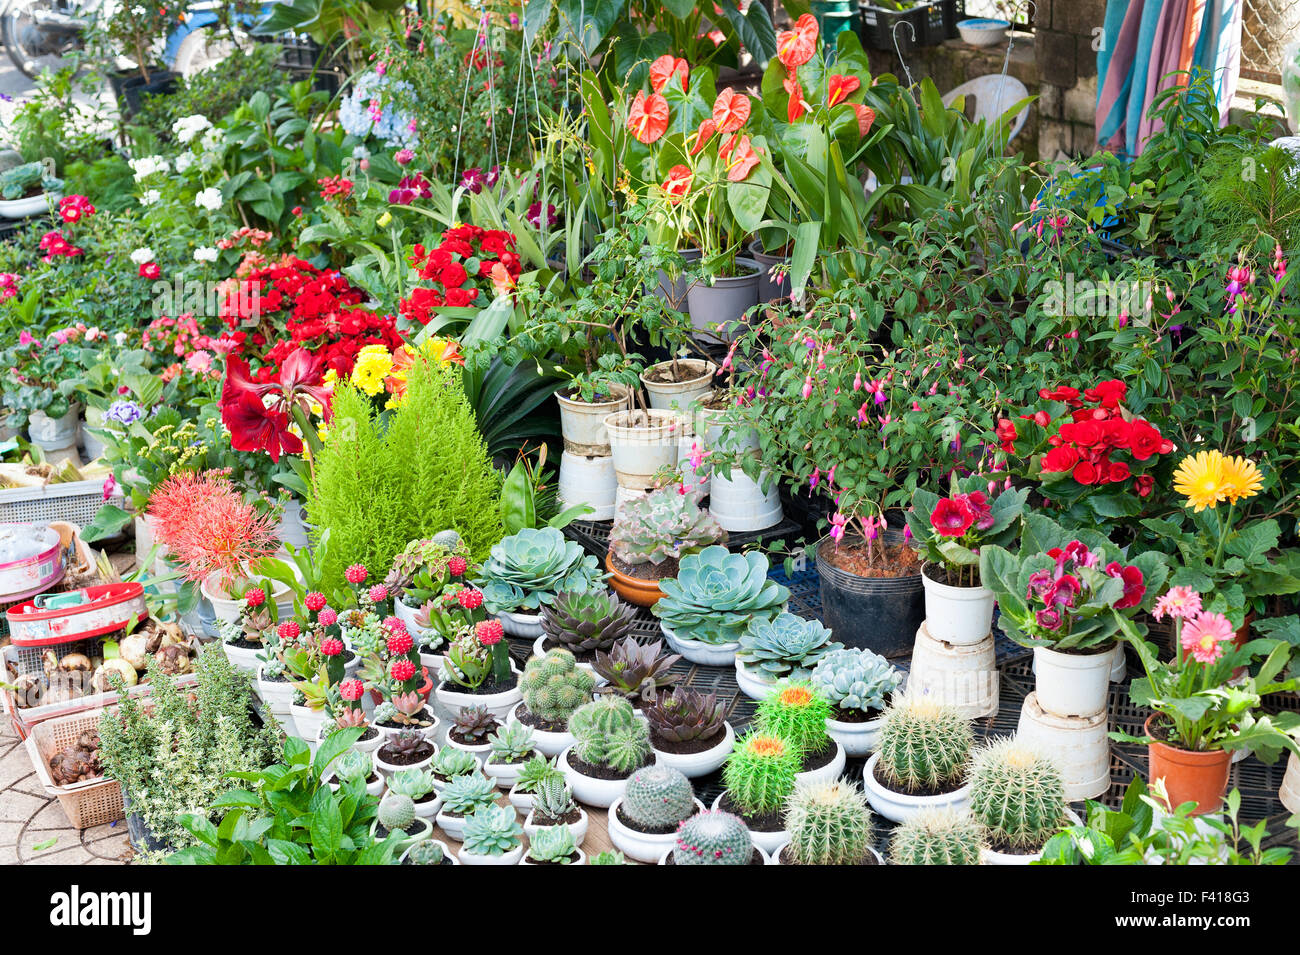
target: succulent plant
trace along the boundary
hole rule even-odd
[[[585,555],[580,543],[567,539],[556,527],[524,528],[494,545],[482,567],[480,583],[488,612],[534,611],[551,602],[557,593],[590,590],[602,579],[595,556]]]
[[[626,865],[628,864],[624,855],[620,850],[605,850],[589,857],[588,862],[589,865]]]
[[[1037,850],[1057,831],[1065,820],[1066,803],[1061,773],[1052,760],[1025,744],[1011,738],[994,741],[976,751],[969,768],[971,814],[989,830],[993,838],[1013,851],[1030,852]]]
[[[532,729],[521,723],[511,722],[489,737],[490,753],[490,761],[496,763],[520,763],[535,752],[535,743]]]
[[[396,762],[411,762],[418,761],[419,753],[426,747],[432,750],[432,746],[420,731],[406,730],[392,735],[386,740],[381,748],[386,757],[402,757]]]
[[[669,559],[677,559],[710,545],[725,542],[728,535],[708,513],[700,508],[692,495],[680,494],[670,485],[625,502],[611,529],[609,544],[615,556],[625,564],[660,564]]]
[[[710,740],[722,733],[725,726],[724,705],[719,703],[715,693],[705,694],[689,688],[678,686],[643,706],[643,712],[655,734],[666,742],[681,743],[697,740]]]
[[[434,789],[434,778],[432,772],[418,769],[403,769],[392,774],[387,781],[388,790],[408,796],[414,801],[418,801]]]
[[[551,760],[539,755],[531,758],[524,763],[519,772],[515,785],[520,792],[527,793],[536,793],[543,782],[550,779],[564,780],[564,774]]]
[[[495,797],[495,788],[491,780],[479,773],[459,775],[450,780],[442,792],[444,809],[460,816],[468,816],[481,806],[492,804]]]
[[[748,815],[759,815],[781,811],[795,787],[796,777],[802,766],[800,753],[794,745],[780,737],[752,731],[739,742],[724,766],[723,780],[732,802]]]
[[[444,849],[441,843],[430,840],[418,842],[410,848],[406,860],[409,864],[418,865],[441,865],[444,860]]]
[[[600,691],[618,693],[629,699],[653,700],[666,688],[682,678],[682,674],[670,673],[670,667],[682,658],[677,654],[665,653],[662,640],[643,644],[629,636],[615,644],[608,652],[597,651],[592,668],[608,682]]]
[[[694,792],[690,782],[680,771],[666,766],[650,766],[638,770],[628,779],[622,799],[622,809],[626,816],[644,830],[655,832],[669,832],[695,811]]]
[[[416,818],[413,800],[409,796],[395,792],[388,792],[380,801],[377,812],[377,820],[388,832],[405,831],[412,826]]]
[[[458,711],[451,728],[460,742],[472,745],[486,743],[489,737],[500,725],[485,705],[476,704],[463,707]]]
[[[872,815],[863,792],[858,786],[842,780],[798,785],[789,800],[785,823],[791,837],[789,851],[795,863],[805,865],[857,865],[867,856],[872,836]]]
[[[635,618],[636,608],[623,602],[615,595],[598,591],[560,593],[541,613],[541,628],[550,640],[575,654],[585,654],[608,648],[616,641],[628,633]]]
[[[46,162],[36,161],[12,167],[0,173],[0,200],[14,200],[24,198],[28,192],[38,186],[48,192],[57,191],[63,187],[63,181],[55,177],[47,171]]]
[[[542,657],[535,657],[529,660],[520,679],[519,686],[526,708],[538,719],[551,724],[565,724],[573,711],[591,699],[595,681],[588,671],[577,667],[573,654],[567,650],[557,648],[549,651]]]
[[[902,681],[900,672],[880,656],[869,650],[854,648],[833,649],[820,659],[812,671],[810,679],[814,689],[837,709],[864,712],[885,709],[888,695],[894,692]]]
[[[364,780],[370,776],[373,770],[372,757],[367,753],[353,749],[349,749],[337,757],[333,764],[335,774],[339,780],[359,779]]]
[[[749,865],[753,855],[752,839],[743,821],[735,815],[717,810],[709,810],[691,817],[680,825],[673,853],[673,862],[678,865]]]
[[[465,819],[462,847],[464,851],[477,855],[500,856],[507,854],[520,845],[523,832],[513,807],[488,804],[477,809]]]
[[[561,775],[560,779],[552,778],[540,782],[534,794],[532,807],[535,818],[557,821],[567,818],[577,807],[567,781]]]
[[[473,753],[451,746],[444,746],[436,754],[430,768],[437,775],[449,780],[476,772],[480,767],[480,763]]]
[[[927,697],[908,695],[894,700],[883,716],[877,742],[879,771],[890,788],[900,792],[940,792],[953,788],[964,779],[969,762],[973,736],[971,725],[955,708]]]
[[[586,764],[605,767],[617,773],[628,774],[647,763],[651,754],[647,724],[638,718],[629,701],[617,696],[601,696],[575,711],[569,721],[569,731],[575,736],[574,753]]]
[[[578,853],[578,847],[573,834],[567,825],[540,827],[530,837],[528,855],[531,860],[538,863],[569,864],[573,863]]]
[[[808,682],[792,681],[778,684],[770,696],[759,704],[756,716],[756,725],[763,732],[781,737],[789,741],[805,756],[825,752],[833,743],[826,730],[826,719],[832,715],[830,704],[815,693]]]
[[[806,679],[815,665],[829,652],[842,648],[842,644],[832,641],[832,632],[816,620],[806,620],[791,613],[783,612],[772,618],[757,617],[751,620],[748,629],[740,636],[740,646],[736,654],[757,677],[771,681],[790,677]]]
[[[664,595],[652,608],[652,613],[679,637],[714,644],[737,642],[755,617],[771,618],[780,613],[789,596],[787,588],[767,579],[768,561],[762,553],[731,554],[722,546],[715,545],[682,558],[676,578],[666,578],[658,584]]]
[[[896,865],[979,865],[983,836],[981,824],[967,813],[950,808],[922,810],[908,819],[894,831],[891,843],[890,862]]]

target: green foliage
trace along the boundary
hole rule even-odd
[[[480,808],[492,804],[495,796],[495,787],[490,779],[478,772],[455,776],[443,789],[443,809],[461,816],[469,816]]]
[[[740,647],[736,653],[737,659],[742,660],[757,678],[772,681],[788,678],[807,679],[816,663],[830,652],[843,648],[842,644],[832,641],[832,632],[817,620],[806,620],[788,612],[784,612],[771,619],[755,617],[740,639]]]
[[[908,819],[894,831],[891,843],[890,862],[895,865],[979,865],[984,832],[980,823],[968,814],[951,808],[924,809]]]
[[[570,651],[556,648],[550,651],[543,657],[533,657],[526,665],[519,685],[528,711],[541,720],[554,724],[566,723],[573,711],[590,700],[595,680],[587,670],[578,668]]]
[[[678,559],[711,544],[724,543],[728,536],[707,511],[700,508],[693,495],[678,493],[675,486],[669,485],[625,502],[620,510],[610,532],[610,547],[619,560],[632,565],[648,563],[657,565],[669,559]]]
[[[716,810],[707,810],[691,817],[679,828],[672,858],[676,865],[750,865],[754,846],[748,829],[740,818],[732,814]]]
[[[679,771],[667,766],[651,766],[639,770],[629,778],[622,799],[622,810],[630,819],[648,831],[670,831],[695,811],[693,789],[688,779]]]
[[[785,821],[791,836],[789,850],[795,862],[804,865],[858,865],[867,857],[872,837],[872,815],[863,792],[857,785],[840,780],[805,785],[798,785],[790,799]]]
[[[513,764],[523,762],[526,758],[535,753],[533,731],[526,725],[516,722],[509,722],[489,737],[490,755],[490,762]]]
[[[536,863],[570,864],[575,862],[579,850],[573,834],[567,825],[541,827],[536,830],[529,840],[528,858]]]
[[[492,614],[507,611],[537,611],[542,605],[551,603],[558,593],[591,590],[601,578],[595,557],[584,553],[581,545],[564,537],[560,530],[552,527],[526,528],[496,543],[482,566],[480,583],[484,596],[484,605]]]
[[[1051,760],[1011,738],[993,742],[977,751],[971,763],[970,776],[970,811],[991,833],[994,839],[1015,851],[1037,851],[1065,820],[1065,795],[1060,771]]]
[[[445,746],[439,749],[429,768],[438,775],[450,780],[460,776],[470,775],[478,771],[480,764],[472,752],[450,746]]]
[[[507,854],[520,845],[523,832],[514,807],[489,804],[476,809],[465,821],[462,851],[477,855],[500,856]]]
[[[768,559],[758,551],[731,555],[724,546],[714,545],[682,558],[676,577],[659,581],[664,595],[652,608],[652,613],[680,637],[716,644],[736,642],[755,617],[774,618],[789,597],[789,589],[768,579]]]
[[[589,857],[588,862],[589,865],[628,865],[626,859],[622,852],[617,850],[605,850]]]
[[[441,843],[431,840],[425,840],[417,843],[409,849],[405,862],[414,865],[439,865],[444,863],[444,848]]]
[[[588,654],[594,651],[609,649],[615,642],[629,633],[636,614],[636,608],[622,602],[617,595],[593,590],[559,593],[542,611],[541,626],[548,639],[575,654]]]
[[[877,741],[879,771],[892,789],[905,793],[923,792],[934,793],[956,788],[966,777],[973,737],[971,723],[955,708],[921,696],[906,696],[894,701],[885,713]]]
[[[755,724],[760,732],[788,740],[804,757],[825,752],[833,743],[826,731],[826,719],[834,715],[829,702],[814,692],[810,684],[803,681],[787,681],[776,686],[771,694],[759,704]]]
[[[723,780],[732,801],[746,814],[757,815],[781,811],[795,787],[796,777],[802,766],[801,757],[797,748],[791,743],[781,737],[752,732],[738,742],[724,766]]]

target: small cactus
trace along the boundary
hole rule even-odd
[[[389,832],[401,831],[405,832],[410,828],[416,819],[414,803],[410,797],[400,793],[388,792],[380,802],[377,813],[378,822]]]
[[[746,814],[757,815],[780,811],[794,789],[797,774],[802,766],[798,749],[781,737],[752,732],[739,742],[724,767],[723,780],[733,803]]]
[[[967,813],[948,808],[922,810],[906,821],[894,831],[890,855],[891,862],[896,865],[979,865],[984,833],[980,823]]]
[[[971,813],[989,830],[994,841],[1014,851],[1035,852],[1058,830],[1066,818],[1063,781],[1059,770],[1051,760],[1024,744],[1010,738],[995,741],[977,751],[971,765],[970,782]]]
[[[790,681],[777,684],[771,695],[759,705],[756,717],[757,726],[761,732],[782,737],[795,745],[804,756],[825,752],[833,743],[826,730],[826,719],[834,714],[829,702],[815,693],[807,681]]]
[[[406,861],[410,864],[417,865],[441,865],[444,860],[444,853],[442,844],[435,841],[422,841],[412,846],[408,853]]]
[[[557,778],[548,778],[540,782],[534,794],[532,808],[535,819],[556,822],[566,819],[577,807],[573,799],[572,791],[562,775]]]
[[[797,786],[790,800],[785,822],[791,837],[789,851],[795,863],[805,865],[858,865],[868,854],[872,833],[872,816],[863,792],[854,784],[838,780]]]
[[[924,792],[933,794],[952,790],[962,782],[966,775],[973,738],[972,726],[957,709],[925,697],[908,695],[896,700],[885,712],[878,738],[878,768],[889,788],[904,793]]]
[[[550,724],[564,724],[576,709],[591,700],[595,680],[588,671],[577,667],[573,654],[564,648],[551,649],[545,656],[529,659],[519,683],[526,708],[538,719]]]
[[[709,810],[693,816],[680,825],[672,857],[675,865],[749,865],[753,854],[752,839],[743,821],[735,815],[717,810]]]
[[[688,779],[678,770],[664,766],[652,766],[638,770],[628,779],[622,801],[622,811],[639,827],[650,832],[671,832],[694,812],[694,792]]]
[[[647,724],[636,716],[634,709],[628,701],[618,696],[608,694],[586,704],[574,712],[569,721],[569,731],[575,735],[574,753],[585,763],[606,767],[614,772],[627,774],[648,763],[651,753]]]

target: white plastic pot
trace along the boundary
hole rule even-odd
[[[830,762],[823,766],[809,771],[799,772],[796,776],[797,783],[806,785],[810,784],[834,781],[843,773],[846,763],[846,756],[843,747],[832,736],[832,741],[836,749],[835,755]]]
[[[235,668],[245,673],[256,676],[262,663],[258,655],[263,652],[261,648],[245,648],[226,643],[223,647],[226,657]]]
[[[583,519],[595,521],[613,520],[616,495],[618,485],[612,455],[585,456],[567,451],[562,452],[557,489],[557,497],[563,509],[586,503],[594,510]]]
[[[408,631],[418,644],[433,631],[429,628],[421,627],[415,620],[420,608],[411,606],[398,599],[393,602],[395,616],[402,621]],[[440,666],[441,656],[434,654],[428,654],[421,652],[422,663],[425,656],[437,656]],[[437,673],[435,669],[431,669],[430,673]],[[425,661],[423,665],[430,666]]]
[[[1042,851],[1021,854],[1000,852],[984,846],[981,850],[981,865],[1018,866],[1027,866],[1040,859],[1042,855]],[[1067,819],[1071,825],[1080,825],[1081,821],[1077,814],[1067,807],[1065,811]]]
[[[656,862],[664,853],[675,845],[677,835],[675,831],[662,834],[645,833],[622,823],[618,816],[618,810],[623,800],[621,796],[609,808],[607,822],[608,835],[613,844],[629,858],[646,863]],[[704,805],[698,799],[694,800],[697,814],[704,811]]]
[[[74,403],[65,414],[57,418],[52,418],[42,411],[34,410],[29,414],[28,433],[30,441],[48,452],[76,446],[80,425],[81,406]]]
[[[567,824],[576,844],[580,846],[584,840],[589,828],[589,817],[586,811],[579,806],[580,819],[575,823]],[[526,836],[531,840],[537,831],[543,828],[551,828],[538,825],[535,821],[531,805],[527,810],[523,828]]]
[[[445,860],[452,865],[459,865],[461,864],[455,853],[441,840],[426,840],[442,846]],[[409,854],[410,848],[404,851],[399,859],[399,864],[403,862]]]
[[[320,727],[328,717],[323,709],[315,710],[303,705],[291,704],[290,713],[295,730],[295,735],[305,740],[314,741],[318,738]]]
[[[508,612],[504,611],[496,615],[507,635],[515,637],[529,639],[534,639],[542,634],[541,619],[540,613]]]
[[[562,732],[543,731],[534,727],[529,727],[532,731],[534,743],[537,750],[547,757],[553,757],[558,755],[575,742],[574,735],[566,731]],[[517,714],[525,706],[522,701],[510,710],[509,718],[510,722],[520,722]]]
[[[483,763],[484,772],[489,778],[493,779],[498,787],[504,790],[512,788],[518,779],[524,765],[523,761],[515,764],[493,762],[489,756]],[[532,755],[535,756],[540,752],[535,749]]]
[[[485,763],[487,756],[490,751],[490,744],[486,743],[470,745],[462,743],[452,737],[449,731],[446,740],[446,745],[470,753],[476,757],[481,765]]]
[[[432,720],[429,724],[421,727],[393,726],[387,726],[375,725],[381,741],[386,740],[408,729],[413,729],[418,731],[428,740],[436,743],[439,728],[442,724],[442,720],[434,712],[432,706],[426,704],[419,715],[423,719]]]
[[[870,757],[863,770],[864,790],[870,804],[877,813],[896,823],[904,822],[921,811],[938,808],[963,809],[969,802],[969,783],[952,792],[936,795],[913,795],[895,792],[884,787],[875,778],[874,771],[881,755],[877,752]]]
[[[789,841],[790,835],[787,829],[783,828],[779,830],[769,831],[749,829],[753,843],[765,853],[769,853],[781,845]],[[711,807],[715,811],[721,809],[721,803],[725,792],[716,797]]]
[[[1293,752],[1289,756],[1286,771],[1278,794],[1282,803],[1291,813],[1300,813],[1300,761]]]
[[[990,634],[994,600],[992,592],[983,586],[969,587],[956,587],[931,579],[924,567],[921,577],[924,590],[927,628],[934,639],[956,646],[977,644]]]
[[[717,666],[721,667],[734,666],[736,652],[739,648],[739,642],[731,642],[716,644],[678,637],[673,630],[661,623],[661,628],[670,647],[688,661],[700,665]]]
[[[610,415],[605,419],[618,486],[631,490],[644,491],[653,487],[656,473],[676,465],[679,441],[682,426],[675,412],[661,409],[651,409],[647,411],[621,411]]]
[[[847,757],[861,757],[873,752],[883,717],[878,717],[872,720],[861,722],[842,721],[828,718],[826,722],[827,733],[841,746]]]
[[[717,370],[715,363],[701,359],[678,359],[677,364],[684,380],[672,382],[659,382],[651,380],[650,373],[660,368],[671,368],[672,361],[661,362],[648,368],[640,377],[648,397],[648,403],[651,408],[675,410],[688,414],[693,402],[705,396],[712,390],[713,378]]]
[[[453,713],[463,707],[477,705],[485,706],[498,722],[503,722],[509,713],[523,698],[516,678],[516,684],[507,690],[491,694],[474,694],[458,690],[444,681],[438,683],[434,691],[436,700],[439,704]],[[511,664],[512,672],[518,677],[518,670]]]
[[[365,789],[368,794],[377,797],[381,796],[386,787],[386,781],[382,774],[376,770],[371,774],[376,778],[372,781],[367,781]],[[322,780],[333,790],[337,791],[340,785],[336,772],[332,768],[323,773]],[[417,804],[417,816],[419,814]]]
[[[227,591],[216,583],[216,575],[210,575],[201,582],[201,594],[211,602],[218,622],[225,622],[238,620],[241,600],[229,598]],[[268,581],[273,589],[267,597],[275,603],[280,620],[292,618],[293,604],[293,595],[289,586],[279,581]]]
[[[1096,653],[1068,654],[1040,646],[1034,648],[1034,666],[1038,703],[1046,712],[1063,717],[1089,717],[1105,713],[1113,658],[1113,647]]]
[[[721,739],[713,746],[706,750],[699,752],[678,754],[659,749],[654,749],[658,763],[677,770],[690,779],[712,773],[723,765],[734,748],[735,740],[735,731],[729,722],[724,722],[724,729]]]
[[[434,799],[427,799],[423,801],[413,801],[416,817],[432,820],[436,819],[437,813],[441,810],[442,802],[441,794],[437,794]]]
[[[1066,800],[1071,802],[1100,797],[1110,786],[1110,751],[1106,712],[1086,717],[1060,716],[1047,712],[1041,707],[1036,693],[1030,693],[1022,706],[1017,732],[1017,739],[1053,760],[1061,773]]]
[[[587,776],[572,767],[569,761],[570,748],[565,750],[559,757],[558,768],[563,772],[576,800],[592,807],[607,808],[624,793],[627,778],[608,780]],[[653,765],[657,757],[653,757],[649,765]]]
[[[1121,641],[1116,644],[1109,677],[1111,683],[1124,683],[1127,677],[1127,661],[1125,653],[1125,643]]]
[[[522,843],[513,849],[501,855],[490,855],[473,853],[468,851],[463,847],[459,850],[458,857],[462,865],[477,866],[511,866],[519,864],[524,852]]]
[[[918,692],[946,705],[953,706],[968,720],[997,714],[999,707],[1000,674],[997,669],[994,640],[990,633],[977,643],[956,645],[936,640],[930,635],[927,620],[918,629],[914,644],[909,673],[909,686]]]
[[[749,669],[744,661],[737,657],[734,662],[736,673],[736,682],[741,691],[752,699],[762,701],[770,696],[775,686],[775,682],[764,679]]]
[[[449,838],[457,842],[463,841],[464,829],[466,817],[449,815],[444,805],[436,814],[435,823]]]
[[[404,769],[424,769],[429,766],[437,752],[437,748],[435,744],[428,756],[416,763],[399,765],[386,762],[382,756],[382,746],[372,754],[373,761],[376,768],[385,775],[390,775]]]
[[[726,531],[745,532],[765,529],[781,522],[783,516],[777,479],[768,471],[761,471],[758,482],[751,478],[736,465],[725,476],[713,469],[710,476],[710,514]],[[721,417],[709,426],[706,443],[710,449],[737,450],[756,457],[760,449],[759,439],[754,429],[734,430]]]
[[[621,396],[610,400],[590,403],[573,400],[560,394],[556,395],[560,410],[560,420],[565,450],[580,456],[610,456],[610,441],[605,423],[607,416],[630,407],[629,396],[630,390],[623,385],[613,384],[610,391]]]
[[[771,852],[767,860],[767,864],[772,865],[784,865],[781,855],[785,847],[789,845],[788,838],[784,843]],[[884,859],[881,855],[875,848],[868,846],[868,850],[876,860],[877,865],[885,865]]]

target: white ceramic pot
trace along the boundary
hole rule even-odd
[[[372,756],[373,764],[373,755],[385,741],[383,734],[376,732],[371,738],[354,743],[350,748]],[[322,723],[315,741],[318,746],[332,733],[331,724],[328,720]]]
[[[798,773],[795,778],[797,782],[803,784],[810,784],[835,781],[843,772],[846,762],[846,756],[843,747],[832,736],[832,741],[837,750],[829,763],[816,769]]]
[[[421,627],[415,620],[420,607],[411,607],[399,599],[394,601],[394,615],[403,622],[408,631],[418,644],[430,634],[434,632],[429,628]],[[424,661],[425,656],[436,656],[440,666],[441,662],[441,656],[422,652],[421,657],[426,667],[430,664]],[[437,671],[431,669],[431,674]]]
[[[367,781],[365,789],[368,794],[379,798],[386,788],[386,781],[382,774],[376,770],[371,774],[376,778],[372,781]],[[322,780],[328,784],[332,790],[337,791],[340,785],[335,771],[331,768],[322,775]],[[417,816],[419,814],[417,806]]]
[[[969,783],[952,792],[938,795],[913,795],[895,792],[884,787],[875,779],[874,771],[881,755],[877,752],[870,757],[863,770],[864,790],[870,804],[877,813],[894,822],[904,822],[919,812],[927,809],[944,808],[963,809],[969,804]]]
[[[683,381],[660,382],[651,380],[650,373],[658,369],[672,368],[672,361],[661,362],[648,368],[640,377],[648,397],[649,406],[654,409],[675,410],[689,414],[692,402],[706,396],[712,389],[714,376],[717,370],[715,363],[701,359],[678,359],[677,364]]]
[[[483,768],[486,775],[494,780],[498,788],[505,790],[512,788],[518,779],[525,762],[514,764],[493,762],[490,756],[484,760]],[[534,749],[533,756],[538,755],[538,751]]]
[[[461,863],[457,857],[445,843],[440,840],[425,840],[436,843],[443,848],[444,859],[452,865],[460,865]],[[399,864],[405,860],[409,854],[410,849],[405,850],[399,859]]]
[[[1039,704],[1036,693],[1029,693],[1022,706],[1016,738],[1052,759],[1060,770],[1067,802],[1100,797],[1110,786],[1110,750],[1106,712],[1087,717],[1066,717],[1048,713]]]
[[[534,639],[542,634],[541,619],[541,613],[502,612],[497,615],[506,634],[517,638]]]
[[[1112,683],[1124,683],[1127,677],[1127,661],[1125,653],[1125,643],[1121,641],[1116,645],[1110,670],[1110,674],[1109,678]]]
[[[611,385],[611,391],[621,396],[610,400],[592,403],[576,401],[559,394],[555,395],[559,404],[561,427],[565,450],[581,456],[609,456],[611,452],[610,441],[605,422],[609,415],[628,408],[630,390],[623,385]]]
[[[871,720],[860,722],[843,721],[827,718],[826,723],[827,733],[841,746],[847,757],[864,757],[874,750],[876,741],[884,717],[878,717]]]
[[[557,489],[557,497],[563,509],[586,503],[594,510],[583,519],[594,521],[613,520],[618,485],[612,455],[586,456],[564,450],[562,454]]]
[[[517,682],[514,687],[494,694],[475,694],[459,691],[444,681],[438,683],[434,692],[438,703],[453,713],[466,706],[483,705],[500,722],[504,721],[509,713],[523,698]],[[511,669],[518,677],[518,670],[512,664]]]
[[[656,474],[675,465],[677,461],[679,438],[682,426],[676,412],[660,409],[651,409],[647,411],[620,411],[605,418],[618,485],[629,490],[645,491],[653,487]]]
[[[778,482],[770,472],[762,471],[757,482],[736,466],[726,475],[713,471],[710,478],[710,513],[725,530],[736,532],[746,532],[764,529],[780,523],[783,517]],[[735,450],[756,456],[760,449],[758,436],[754,429],[735,429],[724,417],[716,415],[711,417],[705,444],[711,449]]]
[[[104,454],[106,447],[102,440],[90,432],[102,429],[104,424],[102,410],[86,407],[80,429],[80,442],[85,452],[86,461],[93,461],[99,459]]]
[[[578,859],[568,864],[573,865],[583,865],[587,864],[587,856],[583,850],[579,847],[578,852]],[[526,852],[518,864],[522,866],[527,865],[536,865],[540,864],[531,861]]]
[[[998,44],[1005,38],[1010,27],[1009,21],[1001,19],[987,18],[973,18],[959,21],[956,25],[962,40],[974,46],[984,47]]]
[[[260,667],[257,676],[257,688],[259,697],[270,711],[278,715],[288,714],[292,703],[294,689],[292,683],[288,681],[268,681],[263,679]]]
[[[222,645],[226,657],[235,668],[247,674],[256,676],[262,663],[258,656],[262,652],[262,648],[242,648],[227,643]]]
[[[628,826],[618,818],[618,810],[623,800],[621,796],[609,807],[607,821],[608,836],[616,848],[623,852],[625,856],[640,862],[651,863],[656,861],[669,849],[676,844],[676,831],[662,834],[645,833]],[[698,799],[694,800],[696,814],[704,811],[704,805]]]
[[[790,837],[788,830],[784,829],[769,831],[749,829],[753,843],[765,853],[769,853],[775,848],[789,841]],[[721,809],[721,802],[725,792],[715,798],[711,808],[717,810]]]
[[[1292,752],[1289,756],[1286,771],[1279,792],[1279,798],[1288,811],[1295,813],[1300,813],[1300,760]]]
[[[755,847],[759,852],[762,860],[762,864],[767,865],[772,864],[770,852],[767,851],[755,841]],[[668,848],[658,860],[658,865],[668,865],[668,860],[675,848],[675,845]],[[784,833],[784,837],[788,842],[788,833]]]
[[[501,855],[488,855],[469,852],[463,847],[459,850],[458,857],[462,865],[479,866],[513,866],[519,864],[524,852],[522,843],[513,849]]]
[[[516,782],[510,789],[508,795],[508,800],[515,809],[521,814],[526,816],[532,810],[533,804],[533,794],[520,791]]]
[[[319,736],[320,727],[327,718],[324,710],[314,710],[309,707],[295,704],[291,704],[289,712],[295,729],[295,735],[305,740],[314,742]]]
[[[372,755],[375,767],[385,775],[391,775],[396,772],[405,769],[426,769],[431,763],[438,749],[435,744],[428,756],[415,763],[398,765],[386,762],[382,755],[383,747],[378,748]]]
[[[432,821],[436,819],[437,813],[441,810],[442,804],[442,798],[440,793],[435,798],[422,801],[415,801],[414,806],[417,817],[427,819]]]
[[[1082,654],[1067,654],[1042,646],[1034,648],[1034,662],[1038,703],[1046,712],[1063,717],[1089,717],[1105,713],[1109,690],[1110,674],[1113,662],[1113,648],[1108,648],[1102,652]]]
[[[229,599],[224,589],[219,589],[214,575],[209,575],[201,584],[202,595],[210,601],[214,609],[217,621],[222,622],[238,620],[241,603],[238,599]],[[268,598],[275,602],[280,620],[292,616],[293,602],[292,592],[288,585],[278,581],[270,581],[273,589]]]
[[[559,756],[558,768],[564,773],[576,800],[592,807],[607,808],[624,793],[627,779],[606,780],[584,775],[572,767],[569,762],[570,747]],[[656,757],[647,765],[653,765]]]
[[[574,735],[566,731],[562,732],[551,732],[529,727],[532,730],[535,748],[545,756],[552,757],[559,755],[563,750],[572,745],[575,741]],[[510,710],[509,721],[514,722],[520,722],[517,715],[524,706],[522,701]]]
[[[734,662],[737,684],[741,691],[752,699],[762,701],[771,695],[776,683],[757,676],[749,669],[744,661],[737,657]]]
[[[990,634],[994,600],[992,592],[983,586],[969,587],[956,587],[932,579],[924,567],[921,576],[924,589],[927,628],[934,639],[956,646],[977,644]]]
[[[490,744],[486,743],[470,745],[460,742],[452,737],[449,732],[446,738],[446,745],[473,754],[482,766],[485,762],[490,751]]]
[[[438,735],[438,731],[442,724],[442,719],[434,714],[432,706],[426,704],[420,715],[422,719],[432,720],[427,726],[409,728],[418,730],[426,739],[432,742],[436,742]],[[389,738],[397,735],[408,728],[404,726],[383,726],[374,724],[379,733],[380,744]]]
[[[290,500],[285,507],[277,531],[277,535],[282,544],[290,544],[297,550],[308,548],[309,542],[304,517],[302,504],[295,500]],[[282,546],[281,551],[287,556],[287,552]]]
[[[579,806],[580,819],[575,823],[568,824],[576,844],[582,845],[589,828],[589,817],[585,809]],[[526,836],[531,840],[538,830],[546,827],[539,825],[535,822],[531,804],[526,813],[526,817],[523,826]]]
[[[997,668],[994,639],[990,633],[977,643],[956,645],[933,639],[928,628],[928,621],[924,621],[918,629],[914,643],[908,679],[910,687],[917,692],[957,709],[968,720],[997,714],[999,707],[1000,674]]]
[[[1020,854],[999,852],[987,847],[981,849],[980,861],[982,865],[1017,866],[1027,866],[1040,859],[1042,855],[1042,851]],[[1070,825],[1080,825],[1081,821],[1077,814],[1067,807],[1065,812]]]
[[[734,748],[735,740],[735,731],[729,722],[724,722],[724,731],[720,740],[709,749],[699,752],[678,754],[658,749],[654,750],[659,764],[674,768],[689,778],[695,778],[713,772],[722,766]]]
[[[727,667],[734,666],[736,652],[739,648],[739,642],[729,642],[721,644],[712,644],[697,640],[680,638],[668,627],[661,623],[661,628],[670,647],[688,661],[700,665]]]
[[[788,839],[773,850],[769,855],[767,860],[767,864],[772,865],[785,865],[780,856],[784,849],[789,843]],[[869,846],[868,850],[876,860],[877,865],[885,865],[884,859],[878,851],[874,848]]]
[[[463,841],[465,821],[466,817],[449,815],[444,805],[435,816],[435,823],[449,838],[457,842]]]
[[[20,219],[47,213],[64,196],[60,190],[52,192],[43,192],[38,195],[10,200],[0,200],[0,218],[11,219]]]

